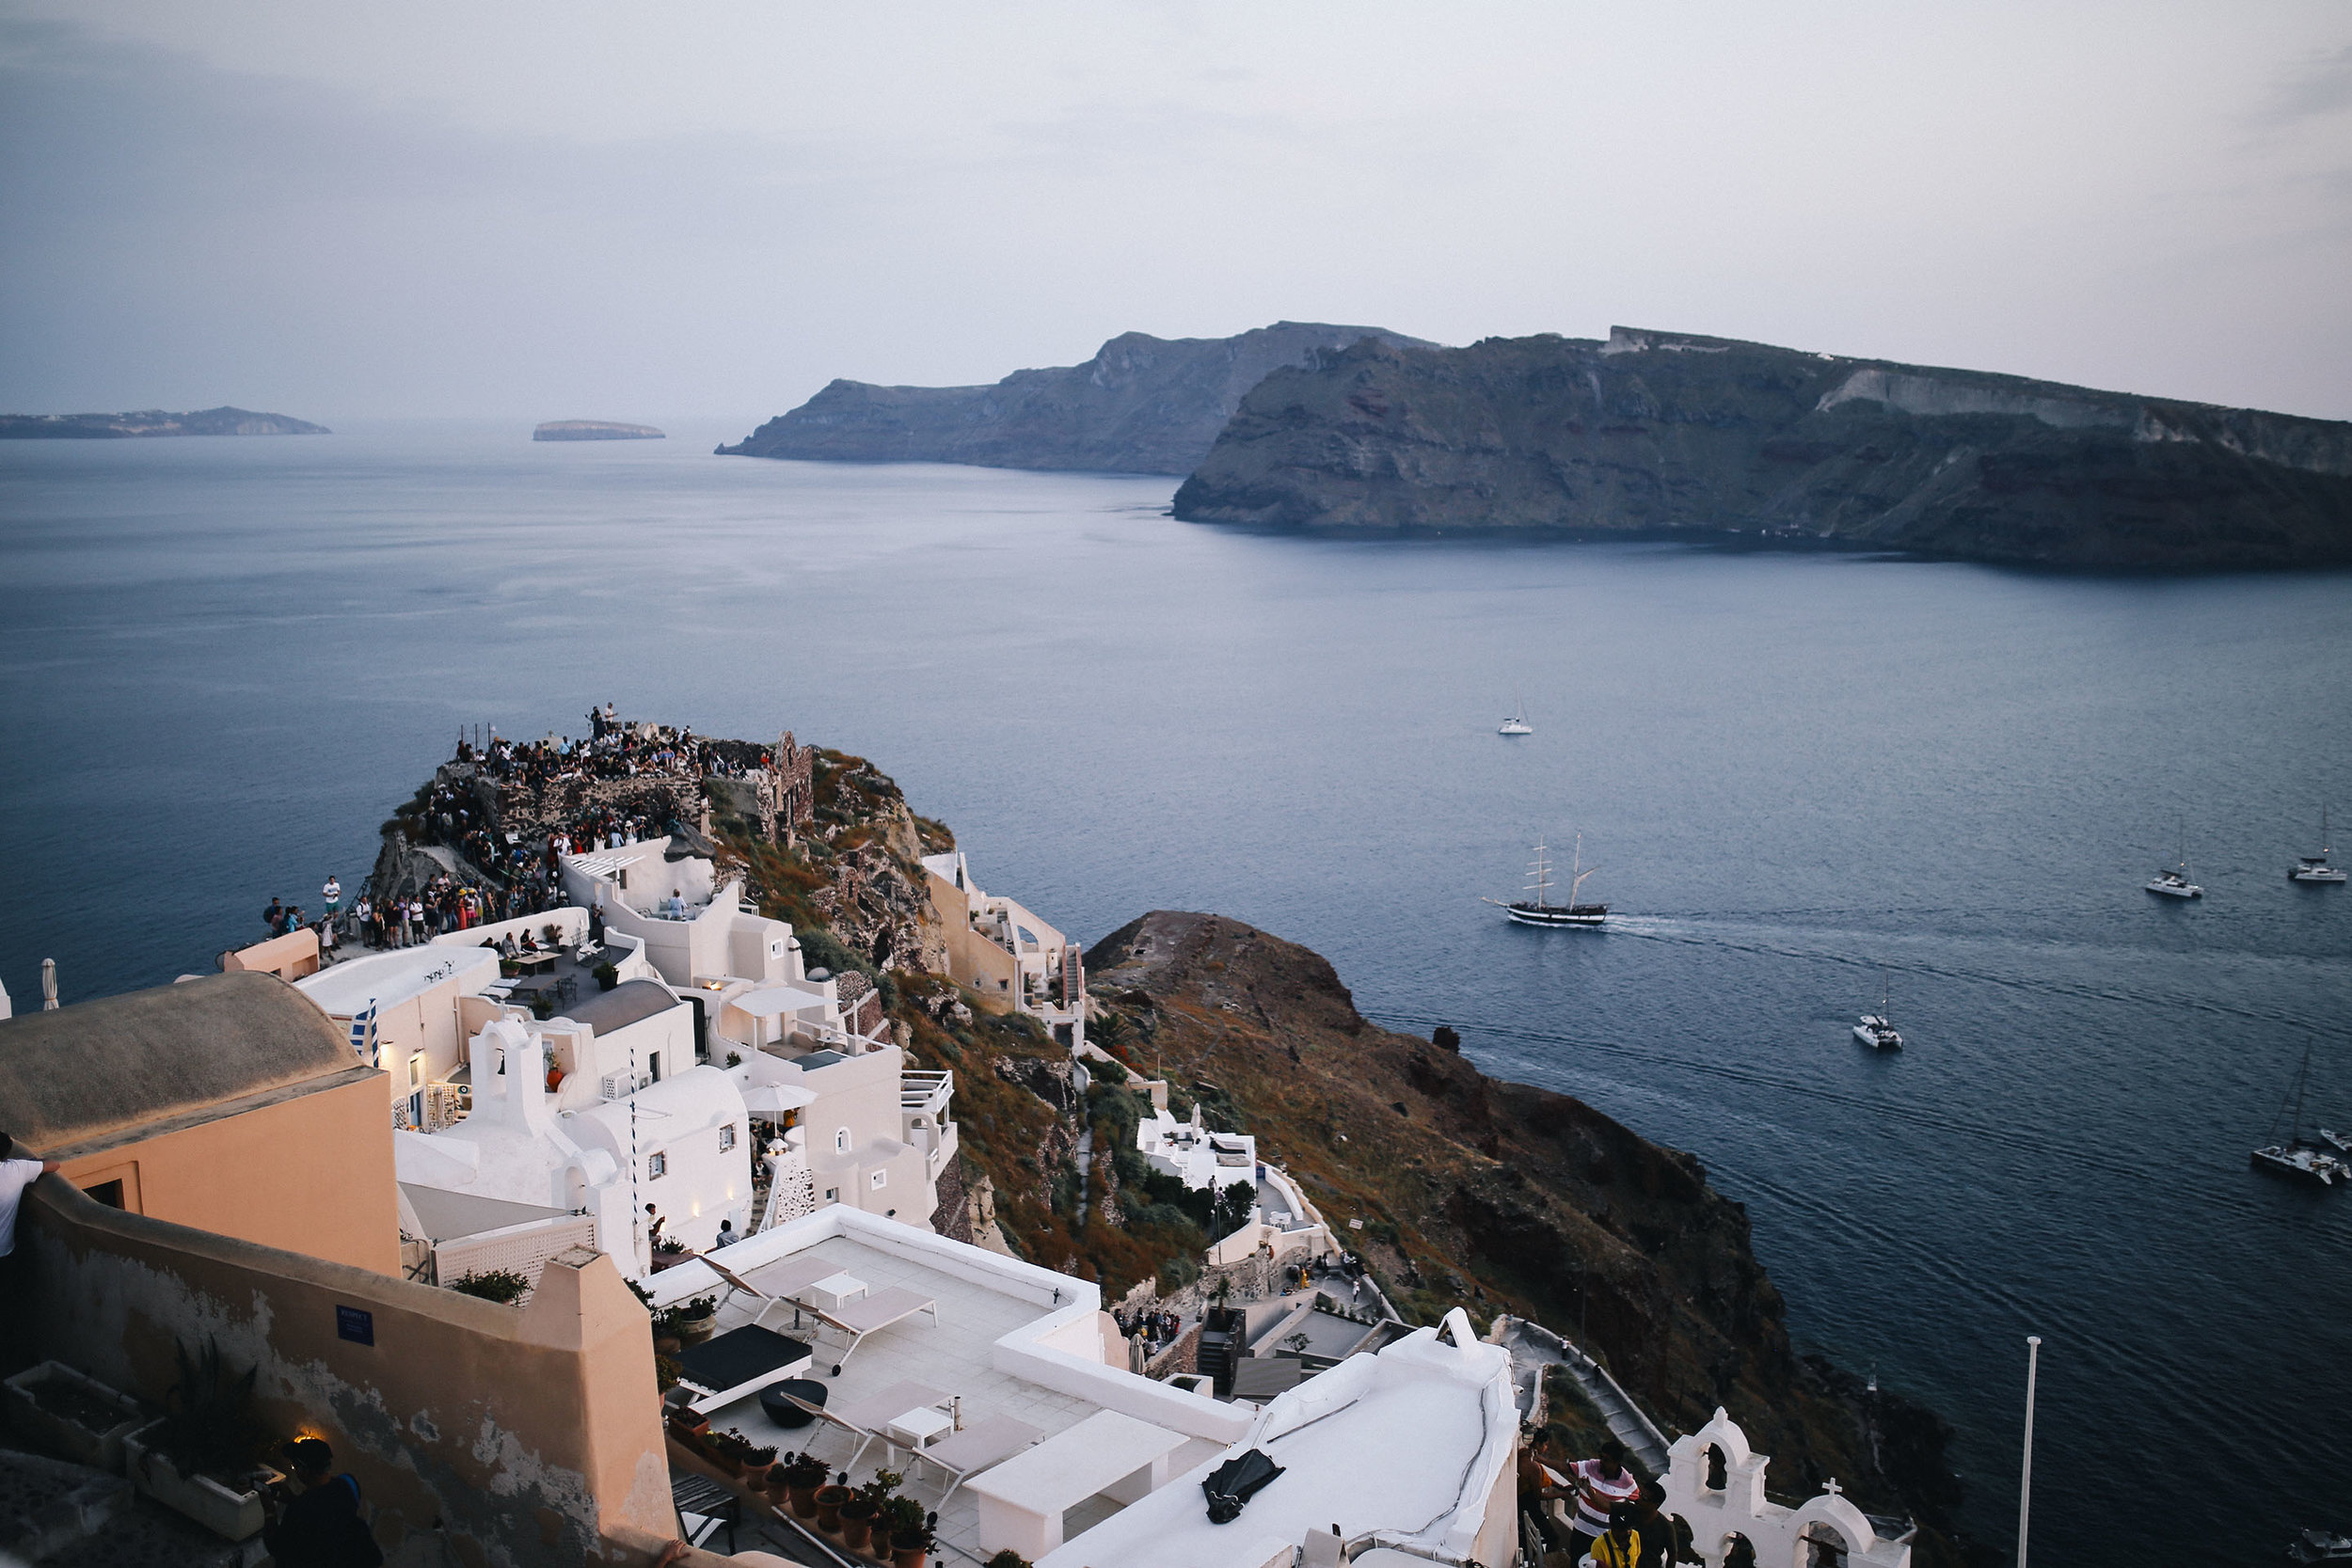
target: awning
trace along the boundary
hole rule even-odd
[[[754,1116],[778,1117],[805,1108],[818,1097],[814,1091],[799,1085],[761,1085],[744,1089],[742,1096],[746,1110]]]
[[[828,999],[821,993],[787,986],[759,989],[732,999],[725,1004],[756,1018],[771,1018],[828,1005]]]

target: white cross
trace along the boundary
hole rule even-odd
[[[1824,1495],[1835,1496],[1840,1495],[1842,1491],[1834,1476],[1825,1482]]]

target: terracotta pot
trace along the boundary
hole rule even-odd
[[[805,1479],[796,1476],[787,1481],[787,1494],[793,1514],[803,1520],[815,1517],[818,1511],[816,1497],[823,1482],[812,1477]]]
[[[848,1486],[836,1484],[826,1484],[818,1487],[813,1497],[817,1520],[820,1528],[828,1531],[838,1532],[841,1528],[841,1511],[844,1504],[853,1500],[854,1495]]]
[[[921,1536],[898,1536],[893,1538],[892,1568],[926,1568],[928,1548]]]
[[[880,1511],[876,1504],[861,1497],[842,1505],[840,1512],[840,1528],[844,1545],[854,1551],[866,1551],[870,1541],[872,1528]]]

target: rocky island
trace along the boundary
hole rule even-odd
[[[1369,342],[1270,374],[1248,394],[1173,502],[1178,518],[1291,531],[1379,536],[1480,532],[1742,535],[1767,542],[1816,542],[2022,565],[2186,570],[2335,566],[2352,563],[2352,424],[2095,390],[1998,374],[1841,357],[1717,338],[1616,327],[1606,341],[1543,335],[1451,349]]]
[[[600,420],[574,420],[544,422],[534,427],[533,441],[584,441],[665,438],[665,433],[652,426]]]
[[[836,379],[801,406],[766,422],[739,444],[716,448],[720,454],[859,462],[936,462],[1025,469],[1186,474],[1200,461],[1246,393],[1277,368],[1311,363],[1318,355],[1367,340],[1391,346],[1429,346],[1382,328],[1283,322],[1224,339],[1165,340],[1136,332],[1111,339],[1084,365],[1016,372],[993,386],[939,388],[890,387]]]
[[[331,435],[326,427],[278,414],[250,411],[226,405],[184,414],[152,410],[108,414],[37,415],[0,415],[0,438],[110,438],[194,436]]]

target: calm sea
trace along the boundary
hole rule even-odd
[[[2034,1540],[2043,1561],[2270,1560],[2304,1523],[2352,1528],[2352,1194],[2284,1188],[2246,1165],[2309,1050],[2315,1119],[2352,1124],[2352,890],[2289,886],[2329,791],[2352,837],[2352,577],[2093,579],[1827,555],[1725,554],[1681,547],[1341,543],[1249,536],[1169,521],[1171,481],[776,463],[705,456],[739,420],[643,444],[533,445],[520,427],[394,425],[318,438],[0,443],[0,976],[23,1009],[54,956],[68,1001],[167,980],[261,933],[260,908],[368,870],[379,823],[475,721],[517,736],[580,732],[592,701],[745,736],[780,729],[871,757],[959,833],[979,877],[1092,940],[1153,906],[1227,912],[1325,952],[1377,1019],[1417,1030],[1450,1022],[1488,1069],[1564,1088],[1704,1159],[1720,1188],[1745,1201],[1800,1340],[1948,1413],[1982,1535],[2013,1530],[2026,1333],[2044,1336]],[[1480,897],[1514,895],[1534,839],[1576,852],[1618,921],[1604,936],[1508,927]],[[1885,985],[1910,1050],[1880,1058],[1847,1034]],[[2208,896],[2185,907],[2140,891],[2180,843]],[[1494,726],[1522,697],[1535,734],[1504,740]]]

